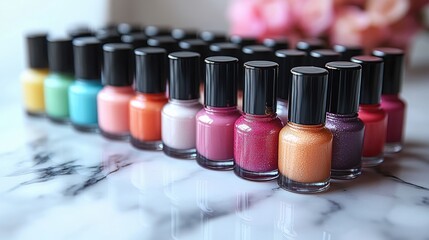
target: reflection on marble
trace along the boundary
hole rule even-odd
[[[141,151],[136,150],[126,143],[106,140],[95,134],[78,133],[69,126],[53,124],[45,119],[29,118],[22,114],[18,100],[0,102],[0,239],[202,239],[206,240],[225,239],[247,240],[258,239],[288,240],[293,239],[320,239],[324,240],[349,239],[429,239],[429,134],[425,127],[429,118],[420,112],[425,106],[418,99],[425,97],[429,82],[417,80],[407,83],[404,94],[410,105],[405,150],[400,154],[387,157],[385,163],[376,169],[364,169],[363,175],[354,181],[333,181],[329,192],[312,195],[300,195],[280,190],[275,181],[261,183],[251,182],[238,178],[230,171],[212,171],[201,168],[193,161],[171,159],[160,152]]]

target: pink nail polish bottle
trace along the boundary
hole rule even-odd
[[[202,166],[206,168],[218,170],[226,170],[233,169],[234,165],[233,156],[234,158],[233,147],[234,123],[240,117],[240,113],[237,108],[238,59],[233,57],[222,56],[206,57],[205,64],[206,74],[204,108],[196,115],[197,127],[196,143],[197,153],[197,162]]]
[[[132,45],[117,43],[110,44],[105,44],[103,47],[104,54],[103,83],[105,86],[98,94],[97,98],[98,118],[99,129],[102,135],[107,138],[121,140],[128,139],[130,130],[129,129],[129,102],[134,95],[134,92],[132,88],[133,78],[133,61]]]
[[[244,63],[245,73],[243,107],[243,115],[235,122],[234,139],[234,158],[235,164],[234,171],[236,175],[242,178],[255,181],[265,181],[277,178],[278,174],[278,145],[279,133],[283,126],[281,121],[276,114],[276,90],[278,71],[278,64],[270,61],[252,61]]]
[[[384,148],[384,153],[396,153],[401,151],[403,147],[403,134],[405,119],[406,102],[399,97],[403,73],[403,63],[404,53],[402,50],[394,48],[377,48],[371,53],[375,56],[382,58],[384,61],[384,69],[381,102],[381,108],[384,109],[388,116],[387,125],[386,142]]]

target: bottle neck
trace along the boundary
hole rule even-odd
[[[363,104],[359,105],[359,111],[376,111],[380,109],[380,104],[378,103],[376,104]]]
[[[385,100],[390,101],[398,100],[399,98],[399,94],[385,94],[387,95],[383,95],[381,96],[382,100],[387,101]]]
[[[107,85],[103,88],[109,91],[112,91],[120,93],[134,93],[134,91],[132,87],[130,86],[111,86]]]
[[[136,92],[136,98],[143,101],[153,101],[166,100],[166,98],[165,93],[146,93]]]
[[[334,119],[351,120],[355,119],[359,116],[358,115],[357,113],[345,114],[339,114],[331,113],[327,112],[326,115],[327,118],[330,119]]]
[[[270,121],[276,118],[277,116],[277,114],[276,113],[263,115],[256,115],[250,114],[243,112],[242,115],[245,119],[253,121]]]
[[[286,124],[290,127],[294,129],[301,130],[309,130],[307,129],[315,130],[324,128],[324,124],[312,125],[306,125],[294,123],[289,121],[289,122]]]
[[[187,106],[191,106],[195,105],[200,104],[199,101],[199,99],[184,100],[170,99],[169,98],[169,103],[176,105]]]
[[[230,107],[217,107],[205,106],[205,110],[210,113],[227,113],[239,111],[238,110],[236,106]]]

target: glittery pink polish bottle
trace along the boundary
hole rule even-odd
[[[278,174],[278,139],[279,133],[283,126],[281,121],[276,114],[276,88],[278,72],[278,64],[270,61],[251,61],[244,64],[245,72],[245,76],[243,106],[243,115],[235,122],[234,137],[234,156],[235,166],[234,171],[236,175],[247,180],[260,181],[265,181],[277,178]]]

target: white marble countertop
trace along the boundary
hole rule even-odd
[[[402,153],[386,159],[380,167],[373,169],[365,169],[362,176],[353,181],[333,181],[329,192],[312,195],[299,195],[279,189],[275,181],[263,183],[251,182],[240,179],[231,172],[220,172],[203,169],[194,161],[172,159],[159,152],[138,151],[126,143],[106,140],[95,134],[78,133],[69,126],[54,124],[45,119],[30,118],[23,114],[20,101],[20,89],[18,83],[11,80],[0,89],[0,239],[221,239],[321,239],[325,240],[346,239],[429,239],[429,116],[427,104],[429,97],[429,71],[427,67],[412,70],[407,73],[402,95],[408,101],[408,117],[406,123],[406,146]]]

